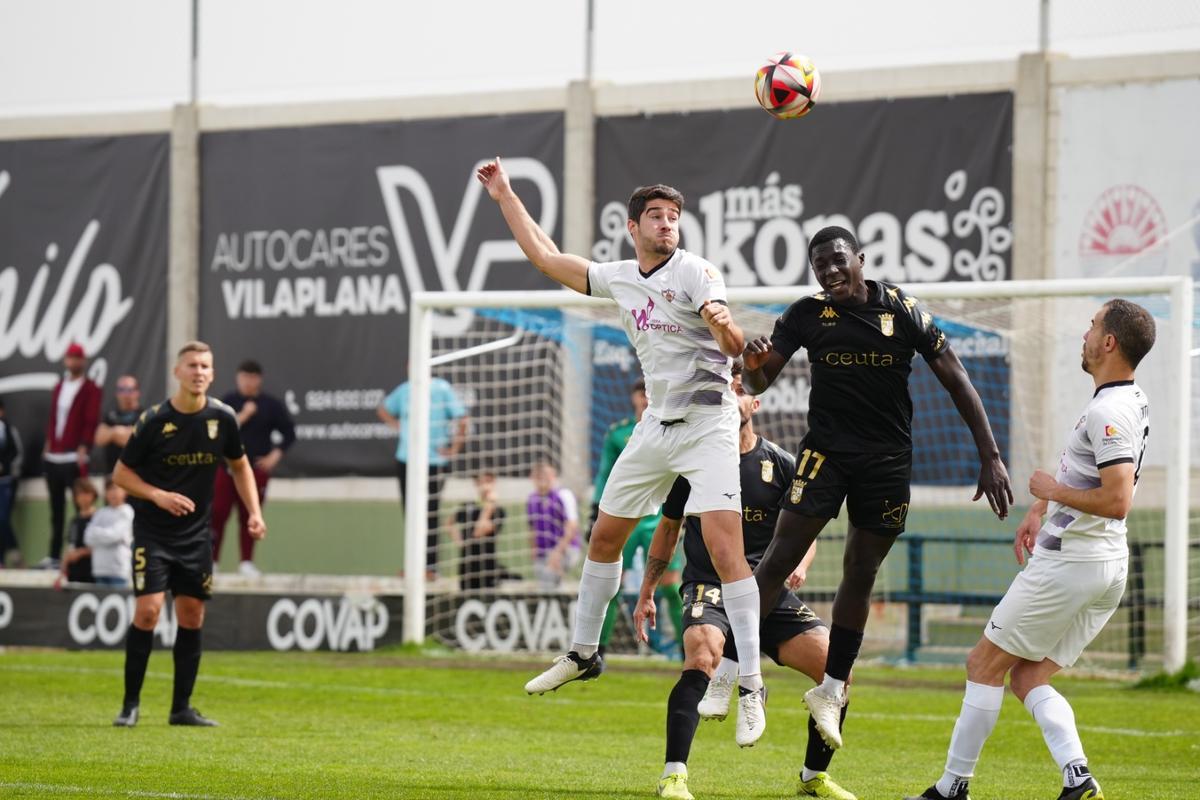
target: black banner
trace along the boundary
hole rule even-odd
[[[105,390],[104,409],[113,405],[111,389],[117,375],[128,372],[140,378],[145,403],[160,400],[165,384],[163,351],[165,346],[168,218],[169,140],[166,134],[48,140],[0,141],[0,396],[6,401],[7,415],[24,437],[27,473],[38,468],[51,389],[62,374],[62,357],[71,342],[81,343],[90,359],[88,375]]]
[[[812,284],[807,262],[807,240],[821,227],[838,224],[856,233],[867,254],[867,277],[897,282],[1005,280],[1011,273],[1012,94],[1001,93],[844,103],[821,106],[802,120],[780,121],[757,109],[597,119],[596,133],[596,242],[591,256],[600,261],[633,256],[625,229],[627,199],[635,186],[662,182],[682,190],[687,200],[682,226],[682,246],[707,258],[724,273],[728,286]]]
[[[203,195],[200,295],[200,335],[214,346],[218,366],[217,395],[232,389],[232,370],[241,359],[254,358],[265,366],[265,390],[283,398],[296,420],[298,440],[280,467],[280,475],[392,475],[397,434],[377,420],[376,407],[407,374],[409,296],[413,290],[548,289],[555,285],[527,264],[494,205],[473,176],[478,163],[499,154],[531,214],[555,237],[560,236],[564,122],[560,112],[490,117],[211,133],[201,139]],[[471,328],[472,315],[463,312],[438,316],[438,332],[452,335]]]

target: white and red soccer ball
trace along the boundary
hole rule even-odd
[[[821,83],[819,74],[812,61],[805,56],[790,52],[779,52],[770,57],[758,70],[755,77],[755,94],[760,105],[778,119],[792,119],[801,117],[811,111],[819,96]]]

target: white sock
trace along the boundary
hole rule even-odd
[[[738,662],[722,656],[719,664],[712,677],[713,682],[719,678],[737,678],[739,667]]]
[[[686,764],[682,762],[666,762],[662,777],[665,778],[669,775],[676,773],[681,774],[685,779],[688,775]]]
[[[846,681],[834,678],[826,673],[820,686],[821,693],[833,698],[842,697]]]
[[[723,604],[738,648],[739,684],[749,689],[759,689],[762,685],[760,660],[759,609],[759,591],[755,580],[752,576],[736,581],[722,584]]]
[[[955,781],[972,777],[982,749],[998,719],[1004,696],[1004,686],[990,686],[967,681],[961,710],[953,731],[944,774],[937,784],[938,791],[946,798],[956,794]]]
[[[1076,727],[1073,710],[1065,698],[1049,685],[1040,685],[1031,690],[1025,698],[1025,706],[1042,730],[1044,739],[1056,764],[1067,775],[1067,767],[1077,762],[1086,763],[1086,757]]]
[[[806,782],[811,780],[815,778],[819,773],[819,771],[811,770],[807,767],[803,767],[801,773],[801,781]]]
[[[620,560],[610,563],[596,562],[587,557],[583,567],[578,596],[572,649],[584,658],[589,658],[596,652],[607,606],[619,590],[622,564]]]

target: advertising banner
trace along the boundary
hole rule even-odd
[[[201,140],[203,186],[200,283],[200,332],[217,353],[217,394],[233,389],[233,370],[242,359],[254,358],[264,367],[264,389],[282,398],[296,421],[297,441],[280,468],[281,475],[393,475],[397,433],[378,420],[375,409],[407,375],[409,297],[414,290],[556,289],[524,259],[497,210],[473,175],[480,163],[499,154],[532,216],[554,237],[561,237],[561,196],[564,130],[562,113],[533,114],[208,133]],[[437,333],[450,337],[470,331],[475,319],[468,310],[437,315]]]
[[[103,409],[113,406],[113,385],[118,374],[131,373],[139,379],[146,404],[164,397],[168,218],[169,140],[166,134],[45,140],[0,141],[0,397],[5,400],[7,418],[18,428],[24,440],[27,472],[38,468],[51,391],[63,372],[62,359],[70,343],[80,343],[90,360],[88,374],[104,391]]]
[[[1057,181],[1053,267],[1055,278],[1091,278],[1190,275],[1200,280],[1200,151],[1195,133],[1200,129],[1200,78],[1159,82],[1058,89],[1057,98],[1060,110],[1057,155]],[[1081,300],[1074,315],[1075,335],[1056,351],[1056,373],[1069,379],[1055,395],[1055,429],[1065,435],[1075,421],[1092,380],[1078,368],[1078,342],[1103,298]],[[1161,332],[1159,341],[1138,369],[1138,381],[1151,399],[1152,417],[1162,420],[1172,377]],[[1162,466],[1165,456],[1164,437],[1151,435],[1144,463]],[[1165,301],[1149,305],[1161,325],[1171,323]],[[1200,370],[1193,368],[1193,399],[1200,390]],[[1192,461],[1200,460],[1200,438],[1193,437]],[[1200,407],[1193,401],[1193,425]]]

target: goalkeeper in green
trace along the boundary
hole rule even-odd
[[[614,464],[632,435],[634,428],[648,405],[644,381],[640,379],[633,386],[630,393],[635,415],[631,418],[625,418],[612,425],[606,434],[603,444],[601,458],[595,481],[594,496],[598,502]],[[683,565],[682,548],[677,547],[655,595],[668,609],[679,653],[682,653],[682,599],[679,591]],[[622,556],[623,570],[628,572],[633,566],[637,550],[641,547],[644,558],[648,555],[651,541],[660,517],[659,512],[641,519],[623,548]],[[620,612],[621,592],[609,602],[601,631],[598,650],[603,658]],[[660,641],[650,643],[655,650],[669,649]]]

